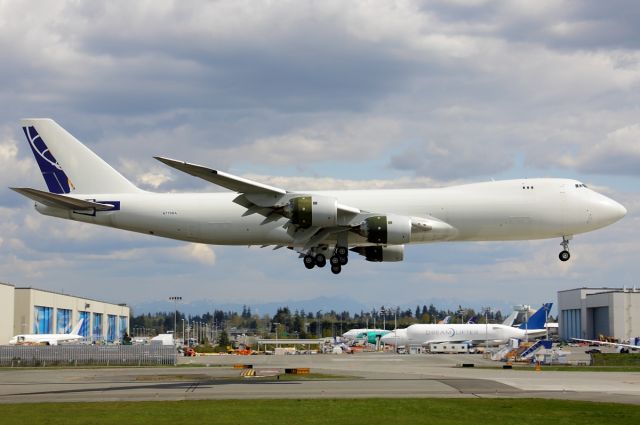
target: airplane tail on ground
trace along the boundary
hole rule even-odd
[[[82,326],[84,320],[82,317],[76,324],[73,328],[69,333],[71,335],[79,335],[80,330]]]
[[[21,120],[21,125],[26,137],[47,185],[49,192],[60,195],[74,193],[86,194],[101,193],[128,193],[141,191],[128,180],[70,134],[52,119],[38,118]]]
[[[513,323],[517,317],[519,312],[517,311],[512,311],[512,313],[506,318],[505,319],[502,324],[506,326],[512,326],[513,324]]]
[[[452,316],[446,316],[444,319],[437,322],[439,324],[449,324],[451,317]]]
[[[521,329],[544,329],[545,327],[546,321],[548,314],[552,307],[553,303],[546,303],[532,315],[529,318],[527,322],[523,323],[518,327]]]

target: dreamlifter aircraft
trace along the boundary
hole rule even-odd
[[[521,179],[479,183],[432,189],[303,191],[294,192],[253,181],[199,165],[162,157],[155,158],[167,165],[230,190],[226,193],[153,193],[139,189],[51,119],[24,119],[21,124],[48,187],[48,192],[29,188],[12,188],[35,201],[35,207],[41,214],[191,242],[222,245],[253,245],[287,247],[298,252],[307,268],[324,267],[329,256],[332,272],[337,274],[347,262],[349,251],[356,252],[370,261],[403,261],[405,244],[447,241],[499,241],[562,238],[560,260],[569,260],[569,241],[573,235],[591,231],[616,222],[626,214],[626,209],[618,203],[588,188],[580,181],[551,178]]]
[[[517,327],[513,327],[505,321],[501,324],[477,324],[473,323],[461,324],[414,324],[404,329],[399,329],[382,336],[381,341],[386,344],[399,346],[426,345],[431,343],[454,342],[467,342],[473,344],[483,343],[502,344],[513,338],[522,339],[540,337],[546,335],[547,331],[545,327],[546,319],[553,303],[546,303],[523,323]]]

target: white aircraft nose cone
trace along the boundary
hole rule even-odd
[[[627,209],[622,205],[614,201],[617,206],[616,209],[617,219],[615,220],[618,220],[624,217],[627,213]]]
[[[607,202],[605,204],[604,210],[602,213],[605,220],[610,223],[613,223],[623,218],[627,213],[627,211],[625,207],[617,202],[611,199],[607,198]]]
[[[617,202],[603,195],[597,193],[591,197],[588,209],[592,217],[593,223],[600,227],[612,224],[623,218],[627,212],[626,208]]]

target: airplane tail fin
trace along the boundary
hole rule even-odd
[[[79,335],[80,330],[82,326],[84,320],[82,317],[71,330],[69,333],[69,334],[74,335]]]
[[[506,326],[512,326],[514,322],[517,317],[519,312],[516,310],[517,311],[512,311],[512,313],[508,316],[505,319],[502,324]]]
[[[521,329],[530,329],[528,330],[537,329],[544,329],[546,321],[548,314],[552,307],[553,303],[545,303],[545,304],[532,315],[531,315],[526,323],[522,323],[519,327]]]
[[[56,194],[68,194],[72,192],[85,194],[102,193],[128,193],[140,191],[139,189],[59,125],[53,119],[23,119],[20,123],[50,192]]]
[[[443,320],[439,321],[438,320],[438,324],[449,324],[451,317],[452,316],[446,316]]]

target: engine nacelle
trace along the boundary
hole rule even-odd
[[[327,227],[337,225],[337,199],[320,196],[301,196],[290,199],[288,204],[284,207],[284,215],[291,220],[292,223],[303,228],[314,226]]]
[[[394,245],[392,246],[377,246],[357,247],[350,249],[365,257],[367,261],[376,262],[396,262],[403,261],[404,255],[404,245]]]
[[[383,245],[399,245],[409,243],[411,238],[411,229],[412,223],[409,217],[391,214],[387,215],[372,216],[365,219],[356,232],[367,239],[368,242]]]

